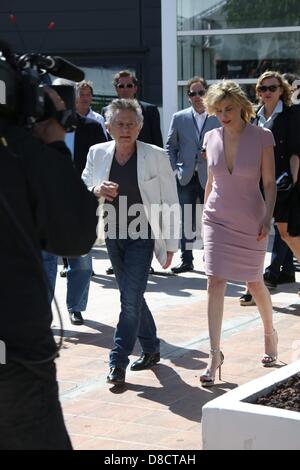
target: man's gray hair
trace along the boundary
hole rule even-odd
[[[107,124],[111,125],[116,117],[119,111],[131,111],[135,114],[138,125],[142,127],[144,119],[142,109],[137,100],[133,99],[115,99],[109,104],[105,113],[105,117]]]

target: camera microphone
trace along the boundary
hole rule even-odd
[[[48,72],[55,76],[61,77],[75,82],[79,82],[84,80],[85,75],[83,71],[70,62],[58,56],[45,56],[39,55],[38,57],[37,64],[39,67],[44,68]]]

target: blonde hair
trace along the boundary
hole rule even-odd
[[[282,89],[282,93],[281,98],[284,103],[288,106],[291,106],[292,102],[291,99],[292,95],[292,91],[290,86],[287,80],[285,80],[283,76],[279,72],[275,71],[266,71],[259,77],[256,86],[256,94],[262,104],[263,102],[260,96],[259,97],[259,92],[258,88],[262,85],[262,82],[266,79],[270,78],[274,78],[278,81],[280,86]]]
[[[230,99],[235,103],[242,107],[241,118],[246,122],[250,122],[255,115],[254,109],[252,104],[247,97],[245,93],[237,83],[233,81],[229,80],[224,80],[221,82],[217,83],[210,86],[203,100],[207,111],[209,115],[216,114],[216,110],[219,103],[226,99]]]

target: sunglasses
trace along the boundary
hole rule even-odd
[[[134,85],[132,84],[117,84],[116,87],[120,89],[128,88],[130,89],[134,87]]]
[[[263,85],[258,87],[258,91],[264,93],[268,91],[272,92],[272,93],[276,92],[277,89],[281,87],[278,85],[265,86]]]
[[[190,97],[194,97],[198,95],[198,96],[203,97],[205,95],[205,91],[203,90],[201,90],[197,92],[188,92],[188,96]]]

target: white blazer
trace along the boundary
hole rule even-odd
[[[167,153],[162,149],[156,146],[137,141],[137,172],[138,184],[142,200],[148,220],[155,237],[155,255],[162,266],[166,263],[167,251],[177,252],[180,236],[180,207],[178,199],[176,182]],[[89,190],[93,190],[95,186],[99,185],[104,181],[108,181],[115,152],[115,141],[110,141],[92,146],[88,153],[86,166],[82,174],[82,178]],[[100,244],[104,243],[104,229],[103,210],[104,198],[99,198],[99,219],[97,231],[98,237],[96,244]]]

